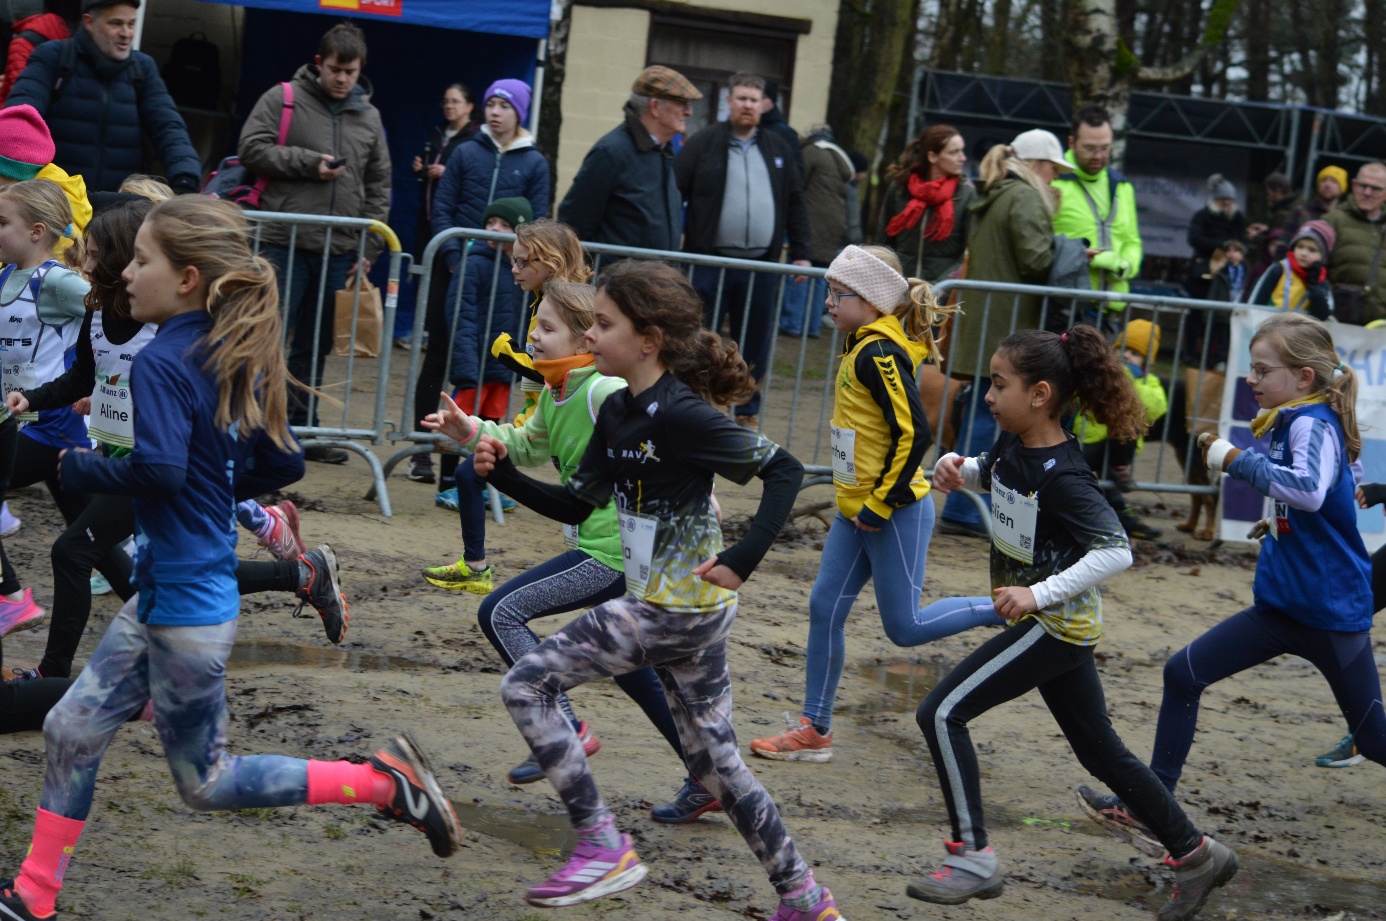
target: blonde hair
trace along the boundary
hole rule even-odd
[[[171,200],[175,196],[172,188],[160,178],[142,174],[132,174],[125,179],[118,188],[118,192],[128,194],[138,195],[156,203]]]
[[[236,204],[189,194],[156,205],[144,221],[162,252],[175,268],[196,267],[207,286],[206,307],[213,321],[205,340],[209,355],[205,368],[213,373],[219,390],[215,423],[223,428],[235,423],[250,431],[263,430],[276,446],[284,450],[298,450],[287,423],[286,388],[289,377],[284,360],[278,286],[274,269],[266,260],[251,253],[247,221]]]
[[[909,287],[905,299],[888,311],[897,318],[909,338],[927,345],[931,357],[937,359],[939,355],[939,340],[933,330],[947,318],[958,313],[958,305],[940,304],[931,284],[922,279],[910,277],[906,279]],[[880,260],[899,274],[904,275],[898,256],[890,247],[877,245],[861,246],[864,252]],[[871,305],[880,309],[879,305]]]
[[[1269,318],[1258,327],[1249,344],[1265,339],[1276,351],[1290,370],[1309,368],[1314,372],[1313,392],[1325,394],[1328,405],[1339,417],[1350,462],[1355,462],[1360,456],[1362,444],[1355,411],[1358,387],[1357,378],[1351,366],[1340,360],[1328,328],[1325,324],[1307,315],[1283,313]]]
[[[85,250],[80,236],[73,225],[73,216],[70,203],[61,186],[48,179],[32,179],[0,187],[0,196],[15,199],[21,217],[28,225],[40,224],[44,226],[49,243],[45,248],[57,255],[56,251],[65,239],[72,243],[62,251],[61,257],[68,267],[80,270],[85,260]]]
[[[1047,213],[1053,215],[1055,207],[1055,198],[1053,190],[1037,176],[1026,161],[1015,156],[1014,150],[1008,145],[999,144],[992,147],[983,158],[978,168],[979,176],[983,183],[989,185],[1003,179],[1008,173],[1012,173],[1036,190],[1040,195]]]
[[[592,285],[566,282],[551,282],[545,286],[545,294],[543,302],[556,312],[559,318],[568,328],[574,339],[581,339],[594,322],[594,303],[595,289]]]
[[[591,280],[592,272],[585,260],[580,241],[574,231],[566,224],[547,219],[524,223],[515,228],[516,238],[529,249],[531,262],[537,262],[549,270],[550,276],[545,285],[553,281],[576,283],[583,283]]]

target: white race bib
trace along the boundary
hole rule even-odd
[[[89,436],[105,444],[120,447],[133,448],[133,401],[128,384],[112,384],[98,378],[93,389],[89,427]]]
[[[563,537],[565,547],[570,550],[576,550],[579,546],[579,525],[563,524]]]
[[[1038,509],[1037,499],[1024,497],[1016,491],[1003,487],[993,475],[991,490],[992,537],[994,546],[1001,552],[1028,566],[1034,562],[1034,546],[1037,527]]]
[[[651,573],[651,566],[658,520],[649,516],[618,510],[617,514],[623,552],[623,560],[627,592],[643,599],[647,589]]]
[[[35,364],[31,361],[11,364],[7,363],[0,367],[0,377],[3,381],[3,395],[6,400],[11,392],[27,391],[35,389],[37,385]],[[16,415],[18,420],[24,422],[34,422],[38,420],[38,413],[34,411]]]
[[[835,483],[850,486],[857,486],[855,458],[855,448],[856,430],[830,426],[833,476]]]

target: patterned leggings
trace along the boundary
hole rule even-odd
[[[117,729],[140,712],[152,698],[157,727],[178,792],[190,809],[224,810],[304,804],[307,800],[307,761],[280,756],[233,757],[226,752],[227,713],[224,681],[226,664],[236,633],[237,620],[209,626],[157,626],[137,622],[138,594],[122,607],[74,685],[50,712],[43,727],[48,761],[40,807],[69,819],[85,820],[91,808],[96,776],[103,756]]]
[[[571,622],[518,661],[502,681],[501,692],[504,703],[569,812],[574,828],[586,828],[604,821],[610,814],[593,781],[578,738],[555,701],[560,693],[592,680],[652,665],[659,676],[681,738],[690,772],[715,794],[781,894],[791,892],[810,872],[784,827],[774,802],[742,761],[731,722],[732,696],[725,646],[736,612],[736,604],[707,613],[674,613],[628,595],[602,604]]]

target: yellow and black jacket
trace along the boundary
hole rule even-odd
[[[833,465],[837,507],[843,515],[877,527],[884,525],[894,510],[924,498],[930,490],[921,466],[932,439],[916,383],[917,368],[928,356],[928,346],[909,339],[895,316],[886,315],[848,335],[836,382],[832,430]]]
[[[527,419],[532,416],[545,383],[543,375],[535,368],[533,358],[524,345],[517,350],[509,333],[503,333],[493,341],[492,355],[520,377],[524,403],[521,412],[512,420],[515,426],[522,427]],[[526,343],[537,322],[537,310],[542,297],[540,293],[529,306],[524,339]]]

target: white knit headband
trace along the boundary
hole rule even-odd
[[[841,284],[857,294],[883,313],[890,313],[908,296],[909,284],[901,274],[877,257],[855,245],[848,245],[831,263],[826,277]]]

